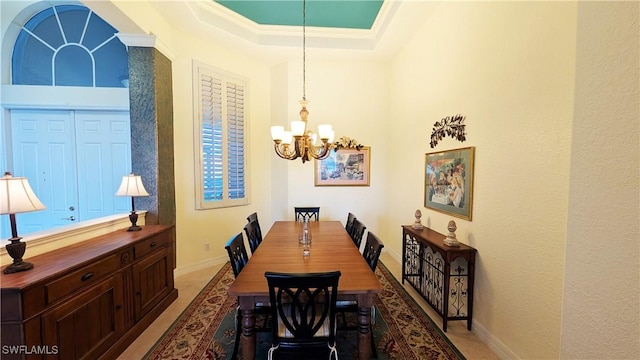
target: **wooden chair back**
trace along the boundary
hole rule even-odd
[[[352,229],[353,227],[354,221],[356,218],[356,217],[353,213],[349,212],[348,215],[348,217],[345,226],[345,230],[350,234],[352,233]]]
[[[268,354],[270,359],[275,350],[288,350],[297,352],[308,352],[310,347],[328,347],[331,353],[337,355],[335,347],[336,323],[335,314],[339,279],[341,275],[340,271],[318,273],[286,273],[266,272],[265,276],[269,287],[270,302],[272,306],[272,346]]]
[[[353,226],[352,231],[350,235],[355,245],[359,248],[360,248],[366,227],[362,222],[355,218]]]
[[[319,221],[319,215],[320,207],[294,207],[295,219],[297,221]]]
[[[379,238],[379,237],[370,231],[369,231],[367,235],[365,246],[363,250],[363,256],[369,265],[371,270],[375,272],[380,255],[384,245]]]
[[[259,224],[255,221],[251,221],[244,226],[244,230],[246,234],[250,249],[252,254],[254,253],[262,241],[262,237],[259,228]]]
[[[257,228],[258,236],[258,237],[260,240],[261,241],[263,237],[261,230],[260,224],[259,224],[257,212],[254,212],[247,217],[247,221],[248,223],[255,222]]]
[[[227,250],[232,269],[235,277],[237,277],[249,260],[247,252],[245,247],[243,238],[242,233],[238,233],[238,234],[234,236],[226,243],[225,248]]]

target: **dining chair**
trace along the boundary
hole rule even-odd
[[[373,272],[375,272],[380,255],[384,245],[377,235],[369,231],[367,237],[363,251],[363,257]],[[358,305],[356,301],[349,300],[345,301],[338,301],[336,307],[337,313],[341,315],[342,325],[338,328],[341,330],[357,330],[357,325],[348,325],[346,317],[347,312],[348,313],[358,314]],[[378,358],[373,331],[373,325],[375,322],[375,307],[372,306],[370,327],[371,339],[371,352],[373,358]]]
[[[369,231],[367,237],[365,244],[362,255],[370,266],[371,270],[375,272],[379,258],[384,247],[384,245],[377,235]]]
[[[313,221],[319,221],[319,215],[320,207],[294,207],[295,219],[297,221],[311,221],[313,218]]]
[[[349,212],[348,215],[348,217],[345,225],[345,229],[347,232],[347,233],[351,234],[354,222],[354,221],[356,218],[356,217],[353,213]]]
[[[341,275],[341,271],[335,271],[319,273],[279,273],[266,271],[265,275],[269,289],[270,301],[272,305],[271,321],[272,333],[272,344],[268,352],[268,359],[272,360],[274,353],[282,351],[295,353],[297,358],[302,358],[301,353],[306,353],[306,358],[311,354],[316,354],[309,348],[319,348],[328,350],[330,359],[338,359],[336,344],[336,305],[339,279]]]
[[[254,253],[262,241],[261,235],[258,229],[259,227],[256,221],[251,221],[244,226],[244,230],[246,234],[250,249],[252,254]]]
[[[350,234],[351,238],[358,249],[360,249],[360,248],[366,227],[360,220],[356,219],[354,219],[352,230]]]
[[[258,236],[261,240],[262,238],[262,234],[260,224],[259,224],[257,212],[254,212],[247,217],[247,222],[249,223],[253,221],[255,221],[255,223],[257,227]]]
[[[247,251],[246,250],[242,233],[238,233],[230,239],[228,241],[225,246],[225,248],[227,251],[231,265],[232,270],[234,274],[234,277],[237,277],[249,260]]]
[[[236,279],[239,274],[248,262],[249,258],[244,243],[242,233],[239,233],[234,236],[226,243],[225,248],[227,251],[231,265],[232,270]],[[271,331],[268,325],[271,310],[269,303],[257,302],[255,305],[255,315],[261,314],[265,317],[264,326],[255,329],[256,331],[265,332]],[[231,356],[231,360],[236,359],[239,347],[239,343],[241,334],[241,316],[239,306],[236,309],[235,319],[236,331],[233,351]]]

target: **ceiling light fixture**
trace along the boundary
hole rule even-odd
[[[325,124],[318,125],[318,134],[313,133],[311,130],[307,130],[307,121],[309,112],[306,107],[308,103],[306,99],[306,0],[303,0],[303,96],[300,102],[302,108],[299,113],[301,120],[291,122],[291,131],[285,131],[283,126],[271,126],[271,133],[275,151],[278,156],[284,159],[293,160],[301,158],[303,163],[312,159],[322,160],[328,157],[333,146],[334,132],[331,125]],[[322,140],[320,145],[315,145],[318,137]]]

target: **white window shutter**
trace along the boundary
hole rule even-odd
[[[194,111],[198,117],[196,133],[200,143],[195,145],[201,161],[196,171],[196,203],[198,209],[215,208],[248,204],[246,157],[246,118],[245,114],[246,92],[246,81],[194,62],[194,93],[199,94],[197,107],[198,111]]]

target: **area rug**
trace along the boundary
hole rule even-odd
[[[220,270],[144,357],[149,360],[172,359],[208,359],[230,359],[235,337],[234,317],[236,306],[236,299],[227,295],[227,289],[234,279],[229,262]],[[380,360],[393,359],[431,359],[435,360],[458,359],[466,359],[409,295],[383,264],[379,261],[376,273],[383,287],[383,291],[374,297],[376,312],[375,322],[373,328],[378,355]],[[338,331],[339,359],[357,359],[357,341],[355,331]],[[271,337],[270,333],[257,333],[256,358],[265,360]],[[237,358],[242,358],[240,353]]]

